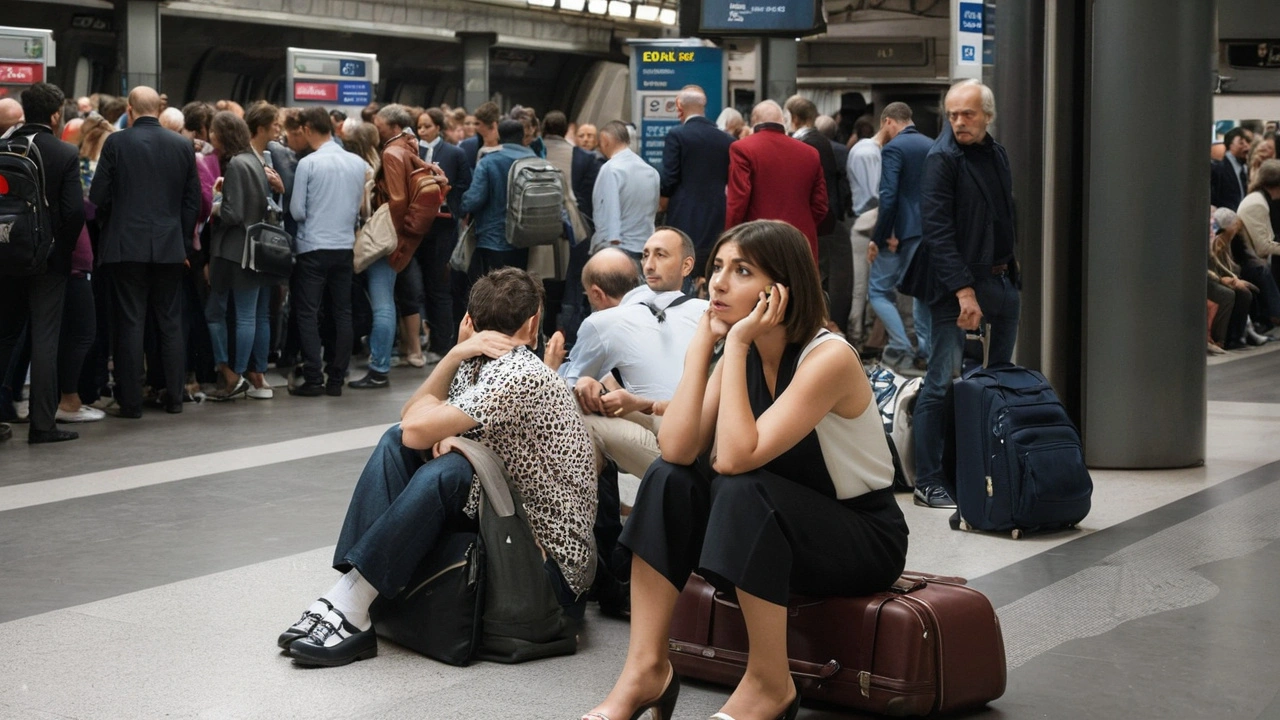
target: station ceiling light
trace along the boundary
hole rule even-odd
[[[655,23],[672,26],[677,25],[679,0],[526,0],[527,4],[532,7],[553,9],[568,13],[584,13],[596,15],[605,15],[621,19],[626,18],[642,22]]]

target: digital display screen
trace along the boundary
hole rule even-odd
[[[708,34],[773,34],[798,36],[826,30],[819,0],[702,0],[700,32]]]

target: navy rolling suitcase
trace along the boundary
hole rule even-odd
[[[1047,531],[1074,527],[1089,513],[1092,482],[1084,461],[1080,436],[1048,381],[1038,372],[1007,363],[970,370],[954,382],[951,389],[943,464],[959,509],[952,521],[953,528],[1012,533],[1015,539],[1030,531]]]

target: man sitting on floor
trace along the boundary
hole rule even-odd
[[[377,641],[367,609],[378,595],[394,598],[445,531],[475,526],[480,488],[473,484],[473,469],[462,455],[451,451],[455,435],[481,441],[502,459],[523,499],[531,531],[547,556],[554,586],[567,613],[582,617],[582,595],[592,584],[596,561],[592,527],[596,511],[596,479],[591,442],[567,386],[528,349],[536,341],[544,299],[541,283],[523,270],[503,267],[478,280],[471,291],[467,315],[459,328],[458,341],[404,406],[400,422],[385,433],[358,480],[336,548],[333,567],[345,575],[277,639],[299,664],[334,666],[377,655]]]

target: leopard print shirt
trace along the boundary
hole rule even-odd
[[[482,443],[502,458],[524,502],[532,532],[542,548],[554,558],[569,586],[579,595],[589,589],[595,572],[595,549],[593,529],[597,506],[597,481],[594,466],[593,447],[574,400],[564,381],[524,346],[496,359],[480,357],[463,361],[449,387],[448,402],[480,424],[463,436]],[[482,487],[474,481],[465,511],[469,517],[476,517]]]

